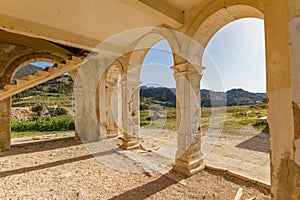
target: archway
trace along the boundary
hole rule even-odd
[[[73,98],[73,78],[68,74],[64,74],[53,79],[25,90],[12,96],[12,137],[19,138],[16,142],[24,140],[18,137],[29,136],[34,140],[55,138],[56,137],[74,136],[75,124],[74,125]],[[31,62],[31,63],[18,67],[15,71],[13,77],[13,81],[23,80],[23,78],[33,76],[43,72],[50,72],[55,63],[45,62]]]
[[[205,158],[207,164],[220,166],[228,169],[236,173],[240,173],[269,184],[270,179],[269,139],[267,122],[262,117],[266,116],[266,106],[265,102],[266,94],[266,84],[264,34],[264,28],[263,21],[259,19],[249,18],[236,20],[222,27],[211,39],[206,47],[202,62],[206,69],[204,73],[203,87],[209,90],[201,91],[209,94],[202,95],[202,100],[208,95],[213,105],[208,105],[206,101],[204,107],[210,108],[202,108],[202,126],[210,126],[209,129],[218,129],[221,133],[220,137],[227,141],[218,141],[216,146],[212,150]],[[226,106],[226,117],[222,127],[217,128],[217,120],[214,119],[215,123],[208,124],[210,111],[218,112],[220,106]],[[224,91],[217,85],[215,85],[214,78],[215,68],[222,78]],[[227,98],[225,102],[218,102],[217,98],[222,95]],[[203,129],[204,136],[208,129]],[[251,152],[252,156],[246,156]],[[220,155],[220,159],[214,159]]]
[[[156,151],[162,149],[176,138],[176,84],[173,75],[173,70],[169,67],[174,66],[174,60],[171,48],[167,40],[160,40],[151,47],[145,56],[140,71],[141,84],[140,93],[140,114],[141,118],[140,121],[141,129],[140,138],[142,147],[147,150]],[[174,160],[176,151],[174,150],[170,156]]]
[[[110,66],[106,71],[103,76],[105,76],[105,93],[103,94],[105,99],[105,115],[104,112],[99,113],[106,116],[103,117],[106,119],[106,136],[109,138],[113,138],[118,137],[120,133],[121,135],[122,129],[122,96],[121,83],[120,83],[123,73],[123,68],[121,64],[117,62],[116,62]],[[101,117],[99,119],[103,120]]]
[[[35,51],[29,48],[7,44],[0,44],[9,48],[9,50],[5,60],[4,59],[3,64],[1,67],[1,74],[2,80],[0,85],[2,98],[1,103],[1,124],[4,124],[1,127],[1,136],[0,134],[1,139],[0,146],[1,150],[6,150],[10,148],[11,140],[11,95],[16,93],[16,91],[20,91],[30,87],[32,82],[23,86],[22,85],[23,80],[19,80],[15,83],[12,83],[14,73],[21,67],[32,62],[39,61],[57,62],[59,63],[63,61],[67,56],[63,55],[53,54],[49,54],[49,52],[39,51]],[[30,80],[31,76],[27,76],[26,79]],[[37,76],[41,76],[40,72]],[[38,82],[42,82],[41,78]]]
[[[154,30],[150,33],[145,35],[136,42],[134,49],[129,55],[128,66],[125,75],[122,79],[123,102],[124,98],[128,103],[131,102],[128,111],[127,115],[130,117],[126,118],[123,117],[123,127],[126,123],[130,126],[124,127],[124,149],[129,147],[125,147],[130,143],[126,142],[128,137],[130,141],[131,135],[127,134],[131,125],[132,130],[129,132],[134,132],[133,139],[136,142],[131,142],[136,149],[140,135],[140,89],[141,79],[140,81],[141,74],[141,70],[148,52],[151,51],[151,46],[154,49],[159,50],[154,46],[161,41],[165,41],[165,49],[162,50],[168,53],[172,61],[174,52],[178,52],[179,45],[176,39],[171,31],[160,29],[162,30]],[[160,63],[160,61],[155,61],[155,63]],[[128,109],[123,108],[123,112]],[[126,101],[123,105],[127,105]],[[169,65],[173,65],[170,62]]]

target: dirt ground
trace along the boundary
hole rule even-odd
[[[205,170],[191,177],[187,178],[167,169],[159,172],[151,173],[136,173],[122,172],[106,166],[97,159],[91,155],[84,145],[71,139],[65,139],[65,140],[40,144],[27,145],[18,147],[13,147],[10,151],[0,152],[0,199],[109,199],[119,200],[148,199],[216,199],[225,200],[234,198],[239,188],[243,188],[243,194],[241,199],[249,199],[253,197],[256,199],[271,199],[267,191],[248,183],[226,175],[207,170]],[[104,154],[98,156],[104,156]]]
[[[260,181],[266,184],[270,185],[270,163],[269,140],[269,135],[265,133],[258,131],[251,126],[245,126],[243,132],[251,132],[251,134],[245,134],[245,136],[233,137],[226,135],[221,135],[218,139],[216,144],[213,148],[208,154],[205,158],[205,163],[215,166],[221,167],[229,170],[235,173],[243,174],[243,175]]]

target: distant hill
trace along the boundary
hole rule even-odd
[[[73,91],[73,82],[72,78],[68,75],[63,75],[31,88],[27,90],[21,92],[13,96],[13,99],[17,99],[26,97],[30,96],[34,96],[42,94],[47,95],[52,94],[62,94],[71,95]],[[32,74],[36,71],[39,70],[43,70],[43,68],[30,64],[28,64],[21,68],[17,71],[13,79],[17,79],[25,75]]]
[[[226,92],[227,100],[227,105],[231,106],[240,105],[251,105],[260,103],[264,101],[266,97],[266,93],[253,93],[246,91],[242,89],[233,89]]]
[[[201,92],[201,107],[211,107],[230,106],[253,105],[263,102],[266,97],[266,93],[253,93],[246,91],[242,89],[233,89],[226,92],[217,92],[203,89]],[[150,88],[143,86],[140,91],[141,101],[149,101],[159,103],[159,101],[164,102],[163,104],[166,106],[175,107],[176,103],[176,89],[174,88],[171,89],[167,88],[158,88],[150,87]],[[142,107],[146,103],[141,103]]]
[[[14,78],[17,79],[23,76],[28,74],[32,74],[36,71],[39,70],[43,70],[43,68],[35,66],[36,65],[29,64],[27,65],[26,65],[18,70],[15,75]]]
[[[145,102],[147,101],[149,105],[152,104],[163,104],[163,106],[171,107],[175,107],[176,105],[176,91],[173,87],[172,89],[168,88],[164,88],[148,87],[142,86],[140,90],[140,94],[141,100]],[[141,103],[142,106],[145,104]]]
[[[72,78],[68,75],[64,75],[55,78],[39,85],[31,88],[27,90],[21,92],[13,96],[13,99],[16,100],[20,98],[21,98],[40,95],[49,96],[58,95],[56,96],[65,95],[72,95],[73,89],[73,82]]]
[[[264,101],[266,97],[266,93],[253,93],[246,91],[242,89],[233,89],[226,92],[217,92],[209,90],[203,89],[201,91],[201,106],[204,107],[236,106],[249,105],[253,105],[258,104]],[[154,104],[158,104],[169,107],[176,107],[176,88],[150,87],[142,86],[140,90],[141,104],[141,109],[147,109]],[[73,82],[70,76],[64,75],[39,85],[28,90],[22,92],[14,96],[14,98],[20,98],[29,96],[33,96],[41,93],[64,94],[72,94],[73,90]],[[27,74],[33,74],[37,70],[42,70],[42,68],[29,64],[20,69],[16,74],[14,78],[18,78]]]

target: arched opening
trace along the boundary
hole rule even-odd
[[[17,138],[12,140],[12,143],[31,140],[49,139],[58,138],[56,137],[74,136],[75,124],[74,125],[73,96],[73,78],[67,73],[48,81],[38,85],[35,84],[35,79],[42,75],[45,73],[51,73],[51,69],[54,65],[54,63],[48,62],[31,62],[23,66],[17,67],[11,81],[21,85],[24,84],[28,85],[28,89],[22,91],[12,96],[12,120],[11,122],[12,138]]]
[[[141,82],[140,95],[140,112],[141,138],[141,144],[145,150],[157,151],[167,145],[170,141],[176,137],[176,84],[173,75],[173,71],[170,67],[174,65],[173,55],[172,50],[167,40],[160,40],[151,47],[145,56],[140,71],[140,78]]]
[[[204,135],[213,129],[217,129],[221,132],[220,139],[210,153],[205,157],[206,163],[226,168],[234,172],[243,174],[269,184],[270,182],[269,132],[266,118],[267,114],[266,107],[266,82],[264,24],[263,20],[255,18],[244,18],[232,22],[219,29],[209,41],[206,47],[202,62],[206,69],[203,73],[202,84],[202,123]],[[215,123],[209,123],[210,112],[220,110],[226,107],[226,118],[222,125]],[[215,79],[217,72],[222,80],[223,85],[217,85]],[[221,101],[225,96],[227,101]]]
[[[105,108],[106,128],[106,136],[109,138],[113,138],[117,137],[121,134],[122,128],[122,98],[121,83],[120,83],[122,75],[122,70],[120,66],[115,64],[112,64],[107,70],[104,75],[105,77]]]

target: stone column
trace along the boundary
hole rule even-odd
[[[98,101],[97,100],[99,92],[97,87],[98,79],[93,73],[97,73],[97,71],[100,65],[97,59],[90,59],[80,68],[74,84],[75,101],[75,113],[76,113],[75,117],[76,131],[80,137],[84,142],[89,142],[98,141],[100,138],[100,128],[98,115],[97,110]]]
[[[117,87],[111,86],[107,86],[106,91],[106,106],[107,124],[107,134],[106,134],[108,138],[113,138],[118,137],[118,127],[117,123],[118,117],[116,112],[118,107],[118,99],[117,99],[115,94],[117,91]]]
[[[96,98],[97,104],[96,106],[97,110],[97,117],[99,122],[99,126],[100,130],[101,138],[106,138],[107,136],[107,126],[106,101],[106,81],[105,74],[103,74],[99,81],[97,88],[97,100]]]
[[[299,114],[298,101],[296,97],[298,90],[296,86],[292,84],[291,74],[299,79],[297,75],[297,70],[293,71],[291,57],[293,60],[293,54],[300,50],[294,51],[295,45],[299,38],[299,34],[294,38],[295,32],[290,33],[289,26],[289,14],[288,7],[291,6],[290,11],[296,11],[299,17],[300,9],[295,9],[296,4],[293,4],[292,1],[280,0],[275,1],[271,0],[264,0],[265,23],[266,45],[266,62],[268,109],[268,121],[270,129],[271,172],[271,191],[272,199],[288,199],[293,200],[300,199],[299,160],[299,152],[297,156],[299,148],[299,143],[297,144],[299,137]],[[296,67],[296,62],[294,67]]]
[[[176,160],[174,170],[189,176],[198,172],[204,168],[203,162],[200,155],[201,149],[201,134],[200,119],[201,115],[200,98],[200,82],[202,74],[194,68],[191,64],[187,63],[183,63],[172,67],[174,71],[174,75],[176,82],[176,96],[177,100],[176,104],[177,122],[177,145]]]
[[[73,92],[74,90],[74,94],[75,118],[75,139],[85,139],[84,136],[83,132],[85,132],[85,127],[84,123],[85,115],[84,96],[83,87],[78,85],[74,85]],[[82,134],[79,134],[80,133]]]
[[[0,151],[2,151],[10,149],[11,141],[11,97],[10,97],[0,101]]]
[[[140,105],[139,100],[140,82],[138,81],[129,80],[127,74],[121,82],[122,92],[122,111],[123,109],[122,115],[123,133],[124,137],[123,142],[121,147],[124,149],[134,149],[139,147],[140,121],[139,109]]]

